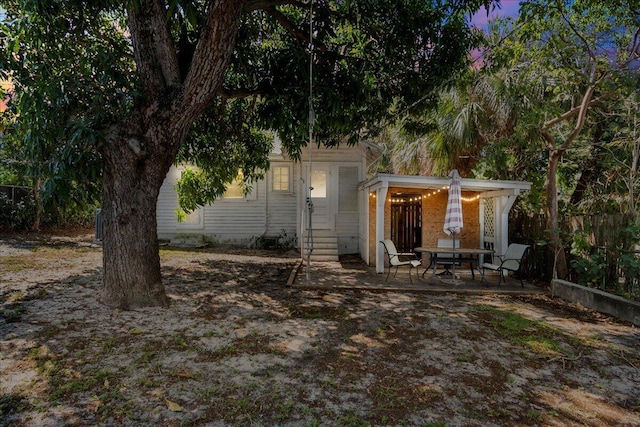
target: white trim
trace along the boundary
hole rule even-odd
[[[491,191],[480,193],[479,197],[484,198],[510,197],[515,196],[516,196],[520,194],[521,189],[515,188],[513,189],[508,189]]]
[[[383,185],[376,190],[376,242],[375,240],[376,248],[376,273],[384,273],[384,250],[380,242],[384,240],[385,206],[388,189],[388,187]]]
[[[290,194],[293,192],[292,179],[292,168],[290,164],[284,165],[274,165],[270,168],[271,170],[271,192],[281,194]],[[285,190],[279,189],[275,189],[276,180],[275,177],[276,169],[287,169],[288,176],[287,189]]]
[[[358,188],[360,190],[367,189],[371,191],[383,186],[390,187],[407,187],[419,189],[437,189],[449,186],[450,179],[442,177],[411,176],[391,174],[379,174],[360,184]],[[486,192],[494,190],[519,190],[518,191],[530,190],[532,183],[523,181],[489,180],[470,179],[461,178],[461,187],[463,191]]]

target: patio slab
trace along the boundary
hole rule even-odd
[[[396,292],[453,293],[476,294],[498,293],[507,294],[517,294],[548,293],[547,289],[525,282],[522,288],[519,279],[510,276],[498,286],[499,275],[494,272],[486,272],[484,281],[481,281],[481,275],[477,271],[473,280],[469,269],[457,271],[460,279],[454,280],[452,276],[439,276],[431,283],[430,271],[421,278],[422,268],[417,278],[414,270],[410,281],[407,268],[401,268],[395,278],[392,271],[387,281],[386,269],[384,274],[375,273],[375,266],[368,266],[358,259],[350,257],[344,257],[340,261],[312,262],[308,268],[305,262],[300,263],[289,279],[289,285],[294,288],[314,289],[343,289]]]

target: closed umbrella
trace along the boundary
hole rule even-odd
[[[460,176],[457,169],[453,169],[448,175],[451,180],[449,187],[445,219],[444,223],[443,230],[447,235],[452,235],[453,241],[453,252],[455,258],[455,245],[456,235],[458,235],[463,227],[463,220],[461,200],[461,193]],[[455,276],[455,262],[453,268],[454,278]]]

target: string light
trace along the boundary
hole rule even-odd
[[[417,202],[423,199],[425,199],[438,194],[444,190],[448,190],[448,186],[444,186],[443,188],[437,189],[425,194],[414,196],[407,198],[390,197],[392,198],[387,199],[392,203],[398,203]],[[476,201],[480,199],[480,195],[477,195],[469,197],[461,197],[462,202],[472,202]],[[376,193],[371,191],[370,196],[376,199]]]

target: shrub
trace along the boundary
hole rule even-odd
[[[27,197],[18,202],[14,202],[6,193],[0,193],[0,228],[15,231],[28,229],[34,223],[35,217],[35,204],[32,197]]]
[[[574,233],[571,248],[571,253],[573,256],[570,262],[573,269],[577,276],[577,282],[582,285],[599,288],[602,283],[603,286],[607,267],[606,258],[606,252],[596,247],[591,246],[588,242],[586,232],[579,230]]]
[[[288,236],[288,235],[285,229],[282,229],[280,233],[276,236],[266,236],[264,235],[252,238],[247,247],[258,249],[278,249],[285,250],[290,249],[295,247],[296,241],[296,235]]]

